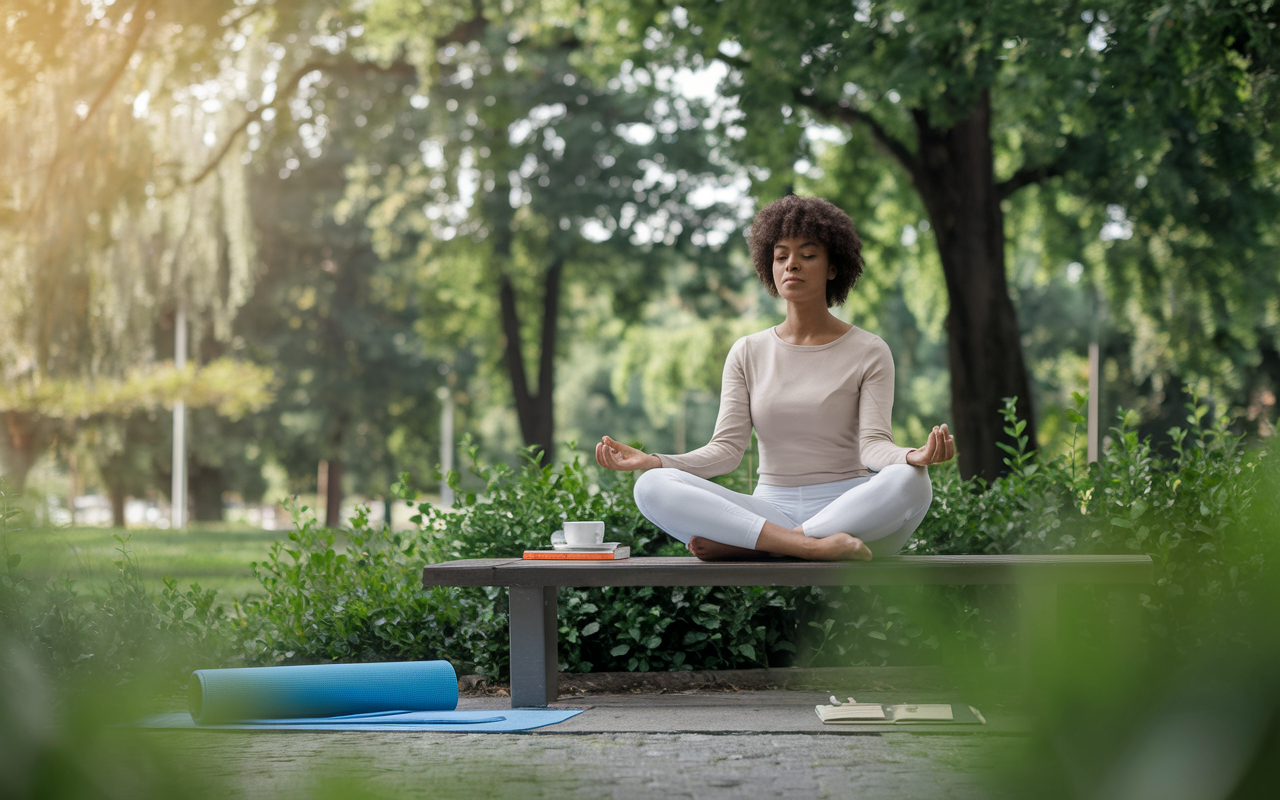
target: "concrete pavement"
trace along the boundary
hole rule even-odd
[[[436,796],[485,797],[721,798],[725,797],[993,798],[1018,796],[1003,782],[1008,768],[1027,747],[1026,725],[1004,708],[982,708],[991,725],[868,731],[821,724],[812,708],[828,695],[802,691],[710,692],[688,691],[659,694],[592,695],[563,698],[557,706],[588,709],[567,722],[523,734],[144,732],[171,763],[211,796],[243,798],[400,798]],[[891,702],[962,702],[953,691],[901,695],[897,692],[860,692],[857,700]],[[460,709],[508,708],[506,697],[463,697]]]

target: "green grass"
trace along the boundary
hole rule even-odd
[[[182,589],[193,583],[218,590],[220,599],[228,601],[257,593],[260,587],[252,575],[251,562],[264,560],[272,542],[285,539],[287,530],[270,531],[226,526],[196,527],[183,531],[148,529],[88,528],[46,528],[11,531],[5,536],[8,553],[22,555],[21,569],[27,576],[37,579],[69,577],[85,589],[96,589],[117,573],[113,562],[120,558],[119,544],[112,536],[119,535],[126,540],[137,561],[141,575],[149,587],[160,588],[164,577],[174,577]]]

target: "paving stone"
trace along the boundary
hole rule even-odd
[[[853,737],[665,734],[633,733],[574,735],[363,733],[186,733],[168,737],[164,748],[196,785],[215,788],[218,795],[250,799],[336,796],[411,797],[442,793],[529,798],[561,796],[586,797],[790,797],[981,798],[1001,796],[991,748],[1008,744],[1007,738],[931,735],[923,748],[915,746],[911,733]]]
[[[999,764],[1008,762],[1029,741],[1024,735],[963,732],[928,734],[891,731],[861,735],[796,732],[784,712],[788,697],[762,692],[756,704],[749,695],[722,699],[722,718],[735,726],[739,717],[780,720],[781,732],[679,730],[699,720],[680,720],[680,714],[703,718],[714,715],[715,698],[692,698],[682,712],[680,704],[633,702],[634,709],[665,731],[636,730],[640,717],[616,706],[620,731],[592,722],[576,734],[555,726],[537,732],[518,734],[235,732],[137,732],[159,747],[196,788],[207,788],[205,795],[253,800],[305,798],[511,797],[525,800],[572,797],[637,798],[821,797],[982,799],[1017,796],[1001,788]],[[652,706],[661,705],[677,718],[653,720]],[[813,698],[792,692],[791,705],[801,707]]]

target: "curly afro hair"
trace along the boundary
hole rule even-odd
[[[827,307],[842,305],[863,271],[862,243],[849,216],[837,206],[823,198],[791,194],[766,205],[756,216],[750,229],[750,248],[757,275],[772,296],[779,297],[773,278],[773,247],[781,239],[803,237],[812,239],[824,245],[829,261],[837,273],[826,285]]]

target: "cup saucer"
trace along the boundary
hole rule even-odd
[[[572,545],[565,543],[553,543],[552,546],[556,551],[611,551],[616,549],[618,543],[605,543],[585,545]]]

